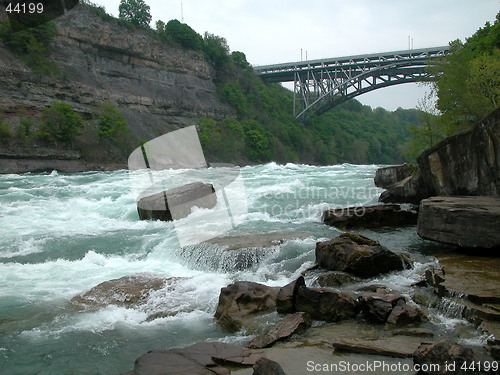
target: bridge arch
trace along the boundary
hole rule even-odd
[[[321,114],[334,107],[352,98],[377,89],[394,85],[420,81],[426,76],[426,67],[431,60],[444,56],[448,52],[449,46],[441,47],[363,55],[289,63],[255,67],[255,71],[264,80],[268,82],[294,82],[294,114],[298,120],[305,121],[315,114]]]

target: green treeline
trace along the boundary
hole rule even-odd
[[[237,117],[217,122],[212,119],[200,119],[199,126],[201,141],[208,158],[220,161],[249,161],[255,163],[271,161],[284,162],[295,162],[315,164],[356,163],[397,163],[409,160],[405,153],[410,134],[407,127],[418,123],[419,111],[399,109],[393,113],[380,108],[374,110],[353,99],[319,116],[314,116],[305,124],[298,122],[292,114],[293,102],[293,93],[278,84],[267,85],[249,68],[232,76],[225,75],[225,82],[219,85],[219,92],[221,100],[233,106]]]
[[[431,76],[437,76],[439,80],[428,83],[438,100],[433,100],[432,95],[423,98],[419,106],[421,113],[421,120],[417,125],[410,128],[412,139],[410,146],[411,153],[416,156],[425,149],[432,146],[447,137],[469,128],[500,106],[500,12],[492,26],[488,21],[484,27],[478,29],[465,43],[460,40],[455,40],[450,43],[451,48],[448,54],[428,69]]]

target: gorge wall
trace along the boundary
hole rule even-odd
[[[56,34],[51,45],[50,59],[55,62],[61,73],[60,77],[41,77],[33,73],[4,46],[0,42],[0,110],[6,123],[15,124],[22,117],[39,118],[45,106],[54,100],[66,102],[85,119],[89,120],[97,105],[105,101],[112,101],[127,119],[129,126],[138,139],[148,140],[172,130],[194,124],[199,117],[210,117],[218,119],[233,115],[231,108],[219,101],[213,80],[215,73],[201,53],[167,45],[156,39],[153,33],[143,29],[131,30],[114,19],[104,20],[93,8],[79,4],[65,15],[55,20]]]

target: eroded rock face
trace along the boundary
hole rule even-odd
[[[278,287],[270,287],[259,283],[243,281],[239,281],[221,289],[219,300],[215,316],[219,324],[231,331],[236,331],[242,328],[246,318],[256,315],[271,312],[276,310],[276,298],[280,288]]]
[[[316,243],[316,261],[319,266],[330,270],[347,272],[359,277],[366,278],[393,271],[403,270],[407,265],[403,257],[392,252],[375,241],[360,235],[349,233],[344,233],[330,241]]]
[[[430,196],[455,195],[469,195],[500,196],[500,109],[494,112],[471,130],[448,138],[431,148],[423,152],[417,159],[424,180],[429,189]]]
[[[417,228],[418,234],[423,238],[470,248],[500,248],[500,243],[500,201],[500,197],[478,197],[474,196],[460,197],[447,197],[442,196],[426,199],[421,202]]]
[[[127,119],[132,130],[139,139],[150,139],[170,131],[192,124],[200,117],[223,118],[232,115],[232,110],[218,99],[216,88],[213,82],[214,72],[201,53],[172,46],[166,46],[146,30],[137,30],[133,32],[114,20],[105,21],[90,7],[81,4],[55,20],[56,34],[50,48],[50,59],[56,63],[64,78],[40,77],[30,71],[5,47],[0,45],[0,80],[2,84],[0,95],[0,112],[7,113],[12,118],[39,117],[44,107],[52,101],[61,98],[85,118],[90,118],[96,106],[105,101],[117,102],[119,109]]]
[[[276,304],[276,309],[278,313],[295,313],[296,309],[295,303],[298,290],[301,286],[305,286],[305,281],[303,276],[300,276],[298,279],[281,288],[280,289],[277,295]]]

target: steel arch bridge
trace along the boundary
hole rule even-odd
[[[426,77],[426,67],[430,61],[444,56],[449,50],[449,46],[438,47],[343,57],[278,64],[254,67],[255,72],[266,82],[294,82],[294,114],[298,120],[306,121],[314,114],[321,114],[345,101],[365,93],[381,88],[399,84],[419,81]]]

